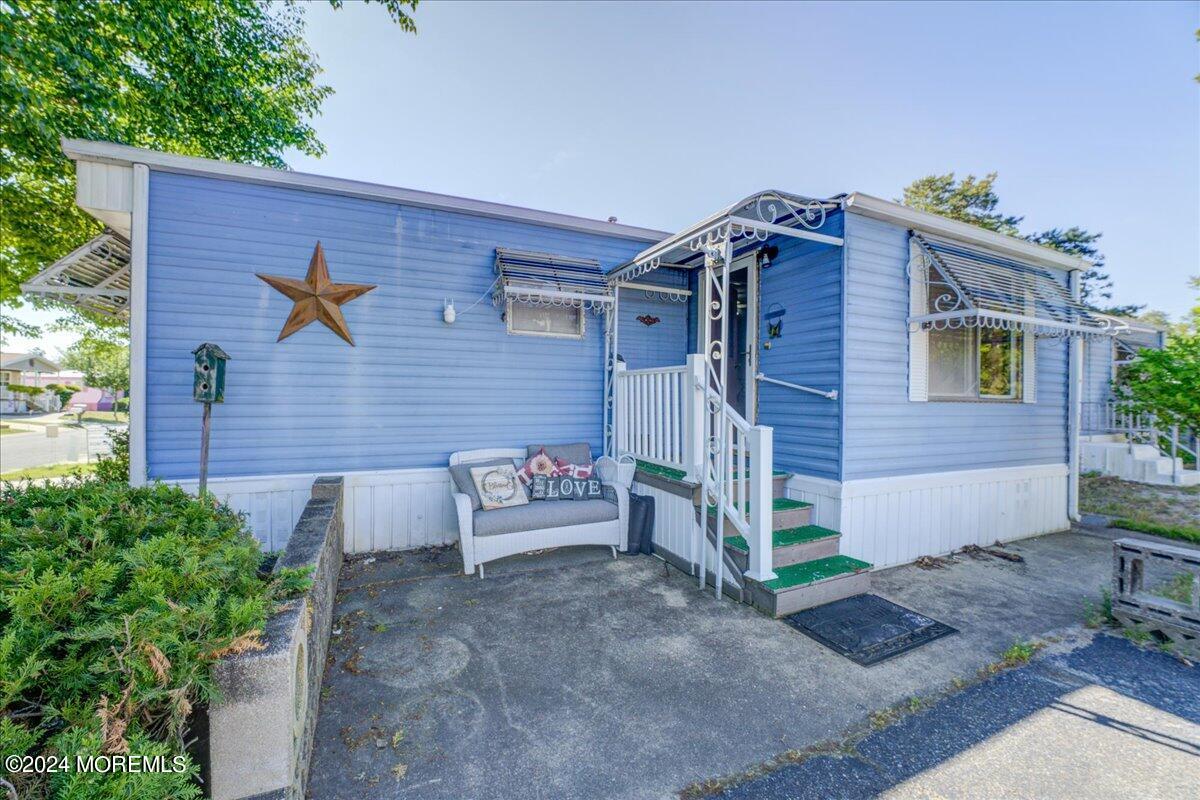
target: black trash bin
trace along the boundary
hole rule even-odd
[[[655,515],[655,502],[653,497],[649,496],[636,494],[631,492],[629,496],[629,531],[628,554],[653,554],[653,535]]]

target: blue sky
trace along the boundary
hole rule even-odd
[[[382,7],[349,2],[338,12],[319,2],[308,6],[308,37],[335,92],[314,124],[329,152],[319,159],[290,154],[295,169],[478,198],[674,230],[758,189],[775,188],[821,196],[856,190],[894,199],[911,179],[933,172],[998,173],[1002,210],[1025,215],[1025,230],[1077,225],[1102,233],[1117,302],[1144,303],[1179,317],[1191,304],[1186,276],[1200,272],[1200,111],[1199,3],[937,4],[691,4],[471,4],[424,1],[416,12],[419,34],[410,37],[388,22]]]
[[[817,195],[857,190],[893,199],[911,179],[933,172],[1000,172],[998,188],[1004,210],[1025,215],[1027,230],[1075,224],[1101,231],[1118,301],[1145,303],[1178,316],[1190,305],[1185,277],[1200,271],[1200,86],[1191,77],[1200,72],[1200,3],[947,4],[684,4],[480,4],[421,2],[415,38],[388,26],[381,7],[309,8],[309,38],[335,91],[315,125],[329,152],[319,160],[292,156],[294,168],[460,195],[674,230],[758,189],[770,187]]]

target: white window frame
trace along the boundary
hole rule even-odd
[[[544,304],[525,302],[513,297],[508,297],[506,303],[505,318],[506,322],[506,330],[509,335],[548,338],[582,340],[586,335],[586,316],[584,307],[568,306],[549,306],[547,307],[570,308],[577,313],[577,332],[564,333],[545,331],[526,330],[514,328],[514,308],[520,306],[530,308],[536,308]]]
[[[1024,339],[1031,334],[1013,329],[1006,330],[1012,355],[1010,371],[1010,393],[1003,395],[982,393],[982,361],[981,334],[985,329],[981,327],[968,328],[972,333],[974,379],[975,395],[936,395],[929,391],[927,400],[935,402],[996,402],[1019,403],[1023,401],[1023,391],[1025,384],[1025,354]],[[927,377],[931,378],[936,362],[931,358],[927,366]],[[926,335],[937,335],[935,331]],[[1018,333],[1022,334],[1018,343]]]
[[[1009,331],[1012,345],[1014,372],[1011,383],[1013,393],[1003,396],[981,394],[980,389],[980,368],[981,364],[980,327],[975,325],[969,328],[973,333],[975,391],[973,396],[936,395],[931,392],[931,375],[935,366],[931,351],[931,337],[937,333],[917,324],[910,324],[908,332],[909,368],[909,400],[913,402],[1022,403],[1027,404],[1036,403],[1036,334],[1030,329],[1021,330],[1020,342],[1018,346],[1015,328]],[[908,268],[910,303],[910,316],[920,316],[927,313],[929,289],[928,282],[932,267],[927,264],[915,241],[910,241],[910,259]]]

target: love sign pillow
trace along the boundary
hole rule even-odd
[[[598,478],[579,479],[568,476],[556,476],[534,475],[530,490],[530,497],[534,500],[544,500],[548,501],[563,500],[578,500],[599,499],[603,497],[602,484]]]

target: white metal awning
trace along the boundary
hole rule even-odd
[[[598,261],[544,253],[496,248],[495,269],[499,276],[494,298],[498,302],[512,299],[526,303],[583,308],[589,306],[597,309],[613,304],[612,292]]]
[[[728,240],[734,244],[735,256],[749,246],[758,246],[773,234],[812,240],[833,245],[843,245],[843,238],[817,232],[824,224],[827,212],[840,207],[840,200],[820,200],[767,189],[727,207],[636,255],[633,259],[611,270],[608,277],[611,282],[628,282],[661,267],[694,268],[702,265],[705,248],[718,246]]]
[[[121,319],[127,318],[130,289],[130,246],[128,240],[110,229],[63,257],[21,286],[22,292],[52,296],[103,316]]]
[[[912,237],[925,261],[927,296],[926,313],[910,317],[908,322],[927,328],[985,327],[1028,330],[1040,336],[1113,335],[1124,327],[1113,318],[1097,313],[1073,298],[1067,286],[1049,270],[924,233],[913,232]]]

